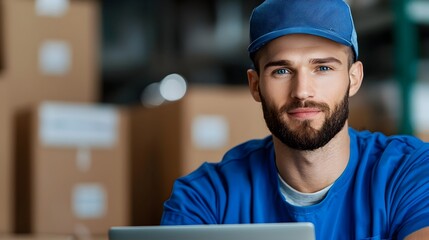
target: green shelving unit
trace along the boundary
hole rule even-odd
[[[429,0],[394,0],[393,2],[395,17],[395,56],[396,76],[400,87],[401,93],[402,111],[399,128],[399,132],[403,134],[414,134],[414,127],[412,123],[412,105],[411,98],[412,91],[417,80],[418,64],[419,55],[418,54],[419,42],[417,26],[419,24],[429,24]]]

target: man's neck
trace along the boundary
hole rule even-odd
[[[301,151],[292,149],[285,145],[278,139],[274,136],[274,145],[276,156],[276,164],[280,175],[290,186],[299,191],[305,193],[310,193],[318,191],[333,183],[342,173],[346,167],[350,156],[350,138],[348,132],[348,126],[346,123],[342,130],[329,142],[324,147],[311,151]]]

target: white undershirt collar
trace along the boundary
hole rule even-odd
[[[332,186],[333,184],[330,185],[317,192],[313,193],[303,193],[296,190],[286,183],[279,174],[278,176],[280,181],[280,191],[285,198],[287,202],[295,206],[310,206],[318,203],[323,200],[329,190]]]

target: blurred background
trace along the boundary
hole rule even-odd
[[[252,8],[262,1],[219,0],[197,3],[185,0],[171,1],[140,1],[126,0],[119,4],[112,0],[103,1],[101,68],[102,90],[101,101],[123,104],[138,103],[141,99],[144,88],[171,73],[180,73],[189,84],[220,85],[247,85],[246,70],[250,65],[246,50],[248,43],[248,21]],[[425,79],[426,59],[429,52],[426,6],[426,1],[384,0],[349,0],[354,16],[359,39],[360,60],[364,62],[366,80],[364,86],[386,83],[399,84],[399,92],[389,93],[396,87],[389,84],[385,94],[399,94],[391,97],[398,100],[387,103],[394,112],[394,132],[413,133],[415,127],[412,121],[411,105],[408,94],[416,79]],[[406,75],[407,69],[412,69],[415,75]],[[373,130],[381,130],[376,127],[368,126]]]
[[[246,140],[268,135],[260,108],[248,93],[246,71],[252,65],[247,55],[248,35],[248,22],[252,9],[263,1],[249,0],[120,0],[0,0],[0,239],[106,239],[108,227],[123,225],[157,225],[161,217],[162,203],[168,198],[174,179],[190,172],[205,162],[218,162],[229,148]],[[350,125],[359,130],[367,129],[388,134],[412,134],[429,141],[429,0],[348,0],[353,12],[359,43],[359,59],[364,63],[365,77],[361,90],[350,102]]]

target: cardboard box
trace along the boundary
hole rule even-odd
[[[163,202],[169,197],[174,179],[189,173],[197,168],[204,162],[217,162],[221,160],[226,151],[238,144],[248,140],[267,136],[269,132],[265,124],[260,104],[254,101],[247,87],[194,87],[188,90],[184,98],[179,101],[166,103],[158,107],[150,108],[136,107],[131,110],[132,163],[133,189],[133,225],[154,225],[159,224],[163,208]]]
[[[62,235],[21,235],[17,234],[19,235],[0,235],[0,239],[5,240],[72,240],[74,239],[73,236],[69,235],[70,236]]]
[[[6,154],[12,158],[13,165],[10,171],[0,176],[0,192],[5,184],[12,186],[20,186],[24,183],[30,181],[30,166],[28,161],[22,161],[18,159],[30,159],[29,149],[32,142],[28,140],[30,128],[28,124],[29,111],[37,104],[46,100],[56,100],[80,102],[93,102],[98,100],[99,82],[98,52],[99,46],[99,13],[100,2],[96,0],[1,0],[1,34],[1,72],[5,76],[3,81],[7,83],[7,103],[11,116],[11,124],[0,138],[0,144],[4,141],[10,145],[2,144],[1,149],[8,148],[10,152],[2,151],[0,155]],[[0,196],[0,209],[2,213],[0,217],[0,232],[19,231],[29,232],[29,226],[26,222],[30,222],[28,214],[30,210],[27,203],[30,199],[32,193],[18,190],[13,194]],[[6,160],[0,159],[0,164],[6,168],[1,168],[0,173],[9,168],[10,163],[6,163]],[[11,221],[8,217],[7,211],[15,211],[16,217]],[[12,204],[3,205],[7,197]],[[2,206],[7,206],[7,210],[3,211]],[[11,181],[2,180],[11,177]],[[5,128],[1,123],[1,131]],[[2,223],[8,221],[7,226]],[[25,175],[21,175],[24,170]]]
[[[427,132],[420,132],[416,133],[416,136],[422,140],[426,142],[429,142],[429,131],[425,131]]]
[[[8,102],[8,82],[6,82],[3,76],[0,76],[0,214],[0,233],[8,233],[12,231],[13,221],[12,217],[13,205],[12,170],[12,161],[11,157],[12,151],[12,146],[11,141],[13,140],[11,135],[12,125],[12,117]]]
[[[99,18],[99,1],[95,0],[2,0],[4,15],[4,68],[8,73],[11,83],[11,103],[14,109],[27,107],[32,104],[47,100],[59,100],[68,101],[91,102],[98,100],[99,82],[99,33],[100,29]]]
[[[349,99],[349,126],[359,130],[367,130],[375,132],[381,132],[387,135],[397,134],[398,132],[397,125],[398,127],[398,112],[397,110],[400,103],[398,92],[394,83],[395,82],[381,82],[373,83],[369,82],[363,85],[362,86],[357,94]]]
[[[21,115],[20,128],[25,130],[19,137],[22,145],[29,147],[28,151],[24,151],[18,156],[20,177],[17,181],[19,192],[17,199],[20,210],[17,214],[18,232],[29,232],[37,234],[72,234],[79,237],[84,236],[106,235],[110,226],[130,225],[129,156],[128,115],[126,110],[112,106],[98,105],[89,105],[54,102],[45,102],[39,105],[28,114]],[[25,144],[27,138],[29,142]]]
[[[3,4],[0,0],[0,71],[2,71],[4,67],[4,20],[3,22],[4,15],[4,11]]]

